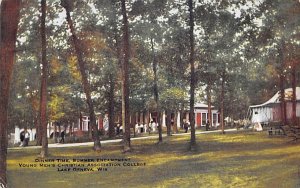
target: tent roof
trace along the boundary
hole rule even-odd
[[[272,104],[279,103],[280,101],[279,102],[280,96],[280,91],[278,91],[275,95],[266,102],[262,104],[257,105],[253,105],[249,107],[252,108],[254,108],[266,106]],[[291,89],[293,88],[289,88],[285,89],[285,96],[286,100],[291,100],[293,90]],[[296,87],[296,99],[297,101],[300,100],[300,87]]]

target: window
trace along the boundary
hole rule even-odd
[[[213,114],[213,125],[216,125],[217,121],[217,114]]]
[[[207,113],[202,113],[202,125],[205,125],[207,120]]]

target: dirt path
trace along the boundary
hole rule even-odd
[[[59,143],[50,144],[49,143],[48,148],[61,148],[66,147],[85,146],[92,146],[93,144],[93,142],[85,142],[83,143],[67,143],[63,144]],[[138,140],[149,139],[153,139],[158,138],[158,134],[153,136],[139,137],[135,138],[131,138],[131,140]],[[116,143],[118,143],[122,141],[122,139],[115,139],[111,140],[105,140],[101,141],[101,144]],[[196,134],[202,134],[217,133],[222,131],[220,130],[216,130],[212,131],[196,132]],[[178,134],[174,134],[171,136],[178,136],[187,135],[191,133],[180,133]],[[41,146],[29,146],[25,148],[29,148],[32,149],[41,148]],[[7,149],[12,150],[24,149],[24,147],[16,147]],[[238,130],[234,129],[228,129],[224,131],[227,132],[235,132]],[[163,137],[166,137],[166,135],[163,135]]]

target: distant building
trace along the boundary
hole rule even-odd
[[[75,123],[71,123],[65,127],[61,125],[61,131],[65,131],[66,134],[73,132],[79,132],[77,131],[87,132],[89,129],[90,120],[88,115],[81,115]],[[156,112],[151,113],[147,112],[145,113],[137,113],[130,115],[130,123],[131,127],[137,124],[143,124],[144,131],[148,130],[146,124],[152,123],[152,121],[156,122],[157,116]],[[206,104],[196,103],[195,106],[195,127],[200,128],[201,126],[205,126],[208,120],[208,107]],[[108,122],[108,114],[103,115],[97,114],[97,118],[96,122],[99,130],[103,130],[107,132],[109,123]],[[212,119],[212,127],[218,127],[220,118],[218,110],[212,105],[212,115],[211,113]],[[21,134],[24,130],[24,128],[20,128],[16,126],[14,136],[14,143],[19,143],[20,141]],[[177,127],[183,127],[180,124],[180,112],[174,112],[171,116],[172,120]],[[52,138],[55,133],[55,127],[53,122],[50,122],[47,127],[47,134],[48,138]],[[36,140],[36,129],[32,128],[27,130],[30,134],[30,141]],[[121,118],[119,114],[115,114],[115,125],[121,124]],[[183,115],[183,119],[189,121],[189,111],[185,110]],[[166,115],[164,112],[162,115],[162,126],[165,127],[166,125]],[[56,135],[59,135],[59,129],[57,125],[56,131]]]
[[[89,116],[84,115],[80,117],[78,117],[77,123],[70,123],[70,124],[66,126],[66,131],[65,128],[65,127],[61,125],[61,131],[65,131],[65,132],[66,134],[70,132],[70,131],[74,132],[78,131],[82,131],[86,132],[88,131],[89,123]],[[21,133],[24,132],[24,128],[20,128],[17,126],[15,126],[14,139],[14,143],[19,143],[21,140]],[[47,126],[47,137],[52,139],[55,131],[55,127],[53,122],[49,122]],[[99,130],[103,129],[103,118],[101,114],[97,114],[96,117],[96,122]],[[31,141],[35,140],[37,136],[36,133],[36,128],[31,128],[33,129],[28,128],[28,131],[30,135],[30,141]],[[56,134],[57,136],[59,133],[59,129],[57,125]]]
[[[195,126],[196,128],[200,128],[201,126],[205,126],[209,119],[208,116],[208,105],[201,103],[196,103],[194,107],[195,117]],[[214,127],[215,127],[219,126],[220,122],[220,115],[217,109],[213,106],[211,106],[211,117],[212,123],[210,124]],[[189,111],[187,110],[185,110],[183,115],[183,119],[184,119],[189,122],[190,122]],[[177,126],[179,127],[183,127],[181,126],[180,125],[180,114],[178,111],[177,118]],[[163,121],[162,125],[165,126],[165,115],[163,115]]]
[[[208,105],[200,103],[196,103],[195,106],[195,126],[198,127],[205,126],[208,120],[209,120],[208,115]],[[220,120],[220,116],[218,110],[213,106],[211,106],[211,121],[212,119],[211,125],[215,127],[219,126]]]

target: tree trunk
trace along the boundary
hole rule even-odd
[[[146,125],[146,128],[150,135],[149,119],[149,116],[150,112],[148,111],[146,111],[145,114],[145,121],[144,121]]]
[[[281,45],[279,51],[279,59],[281,64],[280,75],[280,89],[281,113],[281,118],[283,125],[287,125],[287,113],[286,109],[285,92],[285,88],[284,67],[284,50],[285,46],[284,41],[282,38]]]
[[[79,130],[82,131],[83,127],[83,119],[81,111],[79,113],[80,120],[79,118]]]
[[[283,125],[286,125],[287,124],[286,111],[286,107],[285,94],[284,81],[284,77],[283,73],[281,73],[280,78],[280,92],[281,108],[281,118]]]
[[[92,129],[90,121],[86,123],[88,123],[88,136],[89,140],[92,140]],[[96,121],[96,116],[95,119]]]
[[[70,123],[69,126],[69,137],[72,137],[73,135],[73,130],[72,132],[73,128],[72,130],[73,126],[73,123]]]
[[[92,129],[94,145],[94,150],[97,151],[101,151],[101,146],[98,128],[96,122],[96,118],[94,110],[93,103],[91,97],[90,84],[89,86],[88,77],[86,71],[86,64],[83,59],[83,53],[82,53],[80,41],[77,36],[73,24],[70,14],[71,5],[71,1],[69,0],[61,0],[61,6],[65,8],[66,12],[66,19],[70,29],[72,35],[72,39],[77,57],[78,59],[79,68],[81,75],[83,88],[86,96],[86,101],[88,106],[90,119],[90,124]]]
[[[189,24],[190,28],[189,32],[190,42],[190,66],[191,70],[190,77],[190,119],[191,133],[190,150],[195,150],[196,146],[195,126],[195,117],[194,110],[195,96],[194,98],[195,92],[195,83],[196,85],[195,76],[194,56],[194,21],[193,4],[193,0],[188,0],[189,12]]]
[[[58,127],[58,143],[60,143],[61,139],[61,124],[59,122]]]
[[[42,139],[43,135],[42,128],[41,126],[42,126],[40,119],[41,121],[40,114],[40,104],[39,105],[39,109],[37,109],[37,121],[36,130],[37,140],[36,145],[38,146],[42,146]],[[40,67],[42,59],[41,58],[39,54],[39,52],[37,52],[36,55],[38,57],[37,62],[37,66]],[[37,72],[38,75],[42,74],[41,73],[41,69],[38,69]],[[41,100],[39,97],[39,104],[41,101]],[[41,90],[41,86],[40,84],[40,88]],[[41,93],[38,94],[41,95]]]
[[[183,129],[184,127],[183,128],[184,120],[183,122],[184,118],[183,115],[184,117],[184,105],[182,102],[180,109],[180,128]]]
[[[12,71],[13,71],[14,59],[15,48],[17,29],[18,27],[19,15],[21,0],[2,0],[0,10],[1,8],[1,13],[0,22],[1,26],[0,33],[0,91],[0,151],[0,187],[7,188],[7,180],[6,173],[7,165],[6,161],[7,157],[7,139],[8,117],[8,110],[9,94]]]
[[[170,110],[166,110],[167,120],[166,119],[167,132],[167,136],[171,136],[171,114]]]
[[[222,73],[222,74],[221,78],[222,76],[221,89],[221,95],[220,99],[221,97],[220,102],[221,102],[220,107],[220,120],[222,132],[222,134],[226,133],[224,131],[224,103],[225,87],[225,69]]]
[[[114,103],[115,81],[114,77],[112,73],[110,73],[109,78],[110,82],[109,99],[108,117],[109,119],[109,138],[110,138],[114,137],[115,133],[114,124],[114,107],[115,103]]]
[[[46,0],[41,0],[41,13],[42,11],[41,18],[41,32],[42,52],[42,70],[41,81],[40,102],[40,124],[42,139],[42,146],[40,154],[40,157],[44,158],[47,157],[48,153],[48,149],[47,128],[47,87],[48,69],[48,65],[46,55],[46,34],[45,30],[46,12]]]
[[[299,126],[297,125],[296,108],[297,103],[296,88],[296,82],[297,84],[296,75],[296,62],[293,61],[292,64],[292,87],[293,91],[292,100],[292,122],[294,126]]]
[[[125,131],[123,137],[123,148],[124,152],[127,152],[131,150],[130,134],[129,115],[129,89],[128,76],[129,56],[129,48],[130,50],[129,41],[129,32],[127,14],[125,0],[121,0],[121,8],[123,20],[123,29],[122,27],[123,33],[123,38],[122,59],[122,109],[122,125]]]
[[[35,121],[36,133],[36,145],[38,146],[42,146],[42,137],[40,127],[39,117],[38,113],[35,117]]]
[[[64,141],[65,143],[65,139],[67,136],[67,128],[69,124],[70,123],[66,122],[64,124],[64,131],[63,129],[64,133]]]
[[[174,125],[173,123],[174,128],[173,126],[174,133],[178,133],[178,127],[177,123],[178,113],[179,112],[175,111],[174,118]]]
[[[162,126],[159,120],[160,120],[160,116],[159,101],[158,87],[157,82],[158,82],[157,73],[157,62],[155,57],[154,44],[153,38],[151,38],[151,42],[152,58],[152,62],[154,77],[153,88],[153,92],[154,98],[156,105],[157,118],[157,122],[159,126],[158,127],[159,138],[158,142],[162,142]]]
[[[56,134],[57,130],[57,124],[55,121],[54,126],[53,139],[56,144],[57,142],[57,138]]]
[[[162,135],[162,124],[161,115],[159,111],[157,113],[157,117],[158,129],[159,137],[158,141],[160,144],[163,140]]]
[[[108,109],[109,115],[109,136],[110,138],[114,136],[115,134],[115,128],[114,130],[115,124],[114,126],[115,120],[115,107],[114,109],[115,103],[114,99],[115,95],[115,92],[116,76],[115,76],[111,73],[109,76],[110,81],[110,85],[109,104],[109,111]],[[121,41],[118,30],[117,16],[118,14],[116,9],[117,8],[113,9],[113,14],[115,19],[114,26],[114,32],[115,46],[117,53],[118,65],[118,67],[121,71],[122,67],[122,58],[121,45],[120,47]],[[113,6],[115,7],[115,3],[116,2],[112,1]],[[120,123],[119,120],[119,114],[118,117],[118,124]],[[118,74],[120,73],[116,73],[114,74]]]
[[[130,116],[130,127],[133,128],[133,137],[136,137],[136,132],[135,131],[136,125],[135,127],[136,123],[136,117],[135,113],[132,113]]]
[[[211,127],[213,122],[212,121],[212,115],[211,100],[211,82],[209,81],[206,89],[207,95],[208,112],[208,114],[209,127]]]

